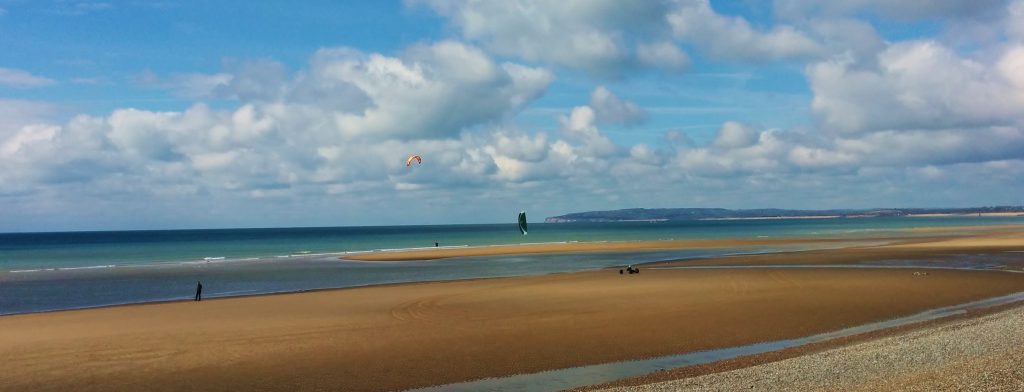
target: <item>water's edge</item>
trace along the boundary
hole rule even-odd
[[[329,280],[304,283],[287,287],[254,284],[229,286],[208,284],[215,276],[200,271],[210,268],[235,268],[221,271],[222,275],[235,279],[243,279],[246,272],[258,267],[275,268],[270,274],[273,279],[302,266],[293,261],[255,261],[247,265],[226,263],[194,264],[164,268],[144,266],[98,269],[76,270],[75,274],[89,274],[88,279],[81,275],[57,281],[43,280],[37,285],[50,285],[55,282],[64,287],[69,283],[106,279],[115,281],[122,278],[117,271],[148,273],[143,277],[154,277],[162,281],[170,281],[173,277],[165,274],[174,271],[182,276],[175,277],[175,285],[185,288],[172,295],[158,294],[154,297],[119,300],[115,298],[52,307],[12,309],[0,306],[0,317],[21,314],[41,313],[173,302],[193,299],[188,287],[194,288],[194,281],[183,277],[202,279],[206,293],[203,299],[230,298],[380,286],[385,285],[460,281],[480,279],[531,276],[599,270],[629,264],[642,264],[721,257],[832,248],[835,244],[809,245],[761,246],[651,251],[572,252],[528,255],[456,257],[438,260],[391,262],[351,262],[331,256],[308,257],[307,271],[312,271],[321,276],[336,273],[351,277],[366,274],[369,268],[394,271],[409,269],[409,273],[391,275],[374,280],[355,280],[342,283]],[[17,298],[18,293],[11,293],[12,285],[33,282],[4,281],[0,273],[0,295]],[[500,270],[500,264],[519,258],[533,261],[527,265],[520,260],[509,265],[519,265],[518,269]],[[552,259],[568,259],[568,264],[551,264]],[[45,275],[17,274],[21,278],[28,279]],[[459,274],[447,274],[444,269],[459,270]],[[19,294],[23,296],[33,293],[27,291]],[[573,259],[587,260],[582,262]]]
[[[477,380],[409,390],[409,392],[514,391],[558,391],[609,382],[669,369],[710,363],[745,356],[766,353],[846,337],[964,314],[969,311],[1024,301],[1024,291],[1013,294],[928,310],[911,315],[799,338],[759,343],[741,346],[644,359],[583,366],[496,378],[488,378]]]

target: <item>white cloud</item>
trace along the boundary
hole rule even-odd
[[[22,88],[35,87],[41,87],[53,85],[56,81],[45,77],[34,75],[26,71],[16,69],[0,67],[0,86],[5,86]]]
[[[885,41],[870,23],[855,19],[832,18],[828,19],[815,19],[810,22],[810,28],[823,42],[835,56],[845,57],[855,64],[871,65],[875,63],[877,54],[884,50],[887,44]]]
[[[160,112],[128,108],[115,110],[106,116],[79,116],[65,123],[51,118],[46,110],[7,124],[0,135],[0,195],[28,195],[60,204],[70,201],[52,192],[57,189],[90,190],[71,193],[78,202],[99,194],[103,200],[130,193],[134,202],[174,198],[227,197],[235,202],[254,198],[279,200],[347,195],[353,200],[365,200],[386,191],[393,198],[439,189],[525,184],[563,174],[566,148],[585,162],[590,139],[607,142],[595,129],[573,143],[551,140],[543,133],[530,134],[506,125],[505,117],[541,95],[551,81],[551,73],[542,69],[494,61],[476,48],[453,42],[414,46],[396,57],[343,49],[323,49],[311,58],[309,66],[290,77],[271,61],[232,64],[227,71],[212,75],[178,75],[167,80],[190,81],[187,93],[195,96],[238,100],[238,107],[220,110],[198,103],[183,111]],[[411,151],[425,156],[423,167],[406,168],[403,159]],[[24,113],[28,102],[2,101],[0,108]],[[142,76],[151,85],[172,88],[171,84],[152,74]]]
[[[21,155],[31,149],[43,148],[55,139],[60,129],[60,127],[43,125],[31,125],[23,128],[0,144],[0,150],[3,154],[12,156],[16,155]]]
[[[465,38],[483,43],[490,50],[501,55],[513,55],[531,61],[538,61],[582,69],[599,76],[616,76],[636,63],[628,30],[641,29],[644,23],[658,20],[668,5],[662,2],[575,1],[552,2],[521,0],[500,2],[471,0],[466,1],[429,0],[424,2],[459,28]]]
[[[798,173],[818,173],[835,176],[867,170],[952,165],[1020,159],[1019,151],[1024,151],[1024,130],[1014,127],[959,128],[925,131],[888,131],[831,138],[814,132],[773,130],[751,133],[751,127],[736,123],[726,123],[717,139],[708,146],[681,148],[668,165],[683,169],[688,175],[718,178],[735,178],[765,176],[788,176]],[[722,142],[729,135],[739,135],[735,144]]]
[[[415,45],[396,57],[373,53],[367,54],[347,48],[327,48],[319,50],[310,60],[309,67],[290,79],[281,63],[268,60],[235,63],[221,73],[179,75],[171,77],[172,82],[164,82],[154,75],[143,78],[146,83],[176,90],[184,96],[232,99],[244,102],[277,102],[298,105],[294,110],[315,111],[319,127],[331,127],[347,138],[385,139],[390,138],[435,138],[452,136],[469,127],[498,120],[545,93],[554,76],[547,70],[510,63],[498,63],[477,48],[453,41],[444,41],[433,44]],[[333,124],[322,124],[325,119]]]
[[[27,125],[50,122],[58,114],[59,110],[57,105],[45,102],[35,101],[4,99],[0,98],[0,138],[21,128]]]
[[[488,126],[440,139],[346,140],[322,110],[281,102],[250,102],[233,109],[215,109],[199,104],[177,113],[122,109],[103,117],[80,116],[60,125],[27,125],[0,140],[0,196],[24,194],[23,203],[49,200],[58,206],[73,199],[75,205],[124,199],[126,212],[133,203],[208,203],[227,218],[245,216],[241,206],[267,211],[264,218],[280,222],[292,222],[267,205],[291,206],[285,210],[301,213],[312,204],[337,220],[345,210],[387,209],[373,216],[373,223],[423,221],[433,212],[450,217],[453,210],[485,215],[530,200],[526,208],[549,208],[541,215],[615,206],[657,205],[780,206],[803,202],[818,207],[859,206],[853,195],[876,191],[880,200],[918,200],[898,187],[913,186],[941,188],[984,170],[988,162],[1010,162],[998,172],[1023,174],[1024,164],[1015,163],[1024,147],[1024,132],[1014,127],[875,132],[834,137],[808,130],[758,130],[736,121],[723,124],[715,141],[699,147],[674,132],[676,152],[644,144],[621,146],[611,142],[598,128],[596,112],[589,106],[578,106],[562,117],[559,134],[530,133],[509,124]],[[408,169],[403,163],[408,153],[422,154],[425,163]],[[950,193],[931,201],[962,201],[960,193]],[[897,179],[903,181],[895,188],[881,188],[881,183]],[[323,221],[307,212],[305,224]],[[828,203],[800,196],[830,197]],[[212,225],[238,225],[229,219]],[[75,194],[70,200],[60,194]]]
[[[642,129],[606,134],[602,126],[640,124],[650,115],[641,106],[615,95],[606,86],[585,86],[576,106],[559,114],[553,129],[524,128],[515,115],[544,94],[555,78],[548,69],[499,60],[471,44],[449,41],[418,44],[395,54],[367,53],[348,48],[325,48],[314,53],[306,66],[293,70],[274,60],[226,61],[220,73],[142,74],[138,80],[197,100],[232,100],[166,112],[127,108],[62,120],[55,105],[0,99],[0,202],[24,222],[40,216],[72,216],[75,211],[117,211],[144,219],[182,219],[183,225],[273,225],[418,223],[492,220],[505,210],[538,209],[539,217],[577,210],[656,205],[675,206],[869,207],[920,202],[960,205],[1005,200],[1024,184],[1024,78],[1024,48],[1012,22],[1004,25],[1008,41],[963,52],[934,40],[887,43],[869,23],[838,12],[812,11],[827,16],[791,25],[755,25],[742,18],[717,14],[706,1],[650,2],[430,1],[467,39],[500,56],[577,69],[602,77],[630,76],[647,69],[681,70],[690,64],[682,48],[696,48],[717,59],[743,62],[811,58],[805,72],[814,96],[809,106],[817,124],[767,130],[737,121],[724,121],[710,142],[698,144],[682,131]],[[621,140],[649,132],[665,132],[663,142],[626,143]],[[971,197],[971,180],[990,176],[986,197]],[[424,156],[424,164],[409,168],[403,161],[410,152]],[[1016,10],[1024,0],[1017,0],[1006,15],[1012,21]],[[665,128],[689,129],[686,124],[665,124]]]
[[[647,113],[641,108],[635,104],[624,100],[616,96],[603,86],[599,86],[591,94],[589,107],[595,112],[596,120],[600,123],[611,123],[629,125],[634,125],[642,123],[647,120]]]
[[[331,65],[322,68],[319,77],[328,82],[349,83],[365,93],[375,105],[360,113],[341,113],[336,116],[337,127],[347,136],[434,137],[452,135],[469,126],[491,121],[520,108],[543,93],[552,80],[552,75],[545,70],[509,63],[497,64],[476,48],[451,41],[413,47],[401,58],[391,58],[372,54],[368,58],[336,57],[336,53],[322,52],[316,55],[330,58]]]
[[[715,12],[706,0],[656,1],[549,1],[527,0],[501,1],[469,0],[422,0],[458,28],[466,39],[482,43],[485,48],[497,54],[584,70],[593,76],[616,79],[636,69],[657,69],[675,73],[686,68],[691,61],[677,44],[689,43],[707,51],[714,57],[739,61],[761,61],[795,57],[808,57],[820,54],[823,49],[809,37],[789,26],[778,26],[767,31],[759,31],[743,18],[724,16]]]
[[[860,132],[889,129],[937,129],[1009,124],[1021,120],[1024,107],[1020,87],[1015,85],[1015,66],[1020,52],[1010,49],[1002,54],[996,65],[960,56],[935,41],[912,41],[894,44],[878,55],[878,69],[853,68],[848,61],[833,60],[810,65],[807,70],[809,80],[815,95],[811,106],[824,129],[845,132]]]
[[[1019,44],[1009,48],[995,66],[999,71],[1013,86],[1017,93],[1016,99],[1021,102],[1024,102],[1024,44]]]
[[[712,9],[708,0],[688,0],[679,2],[679,6],[674,9],[668,14],[667,19],[676,38],[692,43],[702,48],[714,57],[730,60],[759,61],[796,57],[814,57],[823,54],[823,48],[809,37],[790,26],[778,25],[767,31],[758,31],[752,27],[750,23],[741,17],[731,17],[718,14]]]
[[[597,116],[592,108],[588,106],[580,106],[572,109],[569,116],[562,116],[560,119],[564,132],[568,139],[578,142],[582,145],[576,148],[593,158],[606,158],[615,155],[619,153],[619,147],[613,142],[600,132],[597,126]]]
[[[686,68],[690,63],[689,57],[675,44],[669,41],[655,43],[638,45],[636,51],[637,60],[644,66],[657,69],[662,69],[668,71],[680,71]]]
[[[713,142],[713,145],[720,148],[738,148],[750,146],[756,142],[758,137],[758,133],[753,128],[737,122],[730,121],[723,124]]]

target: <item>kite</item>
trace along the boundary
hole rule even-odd
[[[525,211],[521,211],[518,216],[518,228],[522,235],[526,235],[527,233],[527,222],[526,218]]]
[[[406,163],[406,167],[411,166],[411,162],[412,163],[414,159],[418,164],[422,164],[422,158],[418,155],[411,155],[407,158]]]

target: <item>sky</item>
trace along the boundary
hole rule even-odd
[[[521,209],[534,221],[570,212],[644,207],[801,208],[951,207],[1024,205],[1024,0],[790,0],[756,1],[659,0],[641,1],[596,0],[216,1],[0,0],[0,232],[198,228],[390,225],[512,222]],[[405,167],[409,154],[422,155],[423,164]]]

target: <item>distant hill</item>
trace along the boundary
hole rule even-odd
[[[958,208],[900,208],[866,209],[806,210],[771,209],[740,209],[736,210],[720,208],[657,208],[653,209],[637,208],[616,210],[580,212],[545,218],[545,222],[551,223],[572,222],[604,222],[649,221],[709,220],[720,219],[767,219],[790,218],[833,218],[856,217],[907,216],[949,215],[1024,215],[1024,206],[995,206],[993,207]]]

